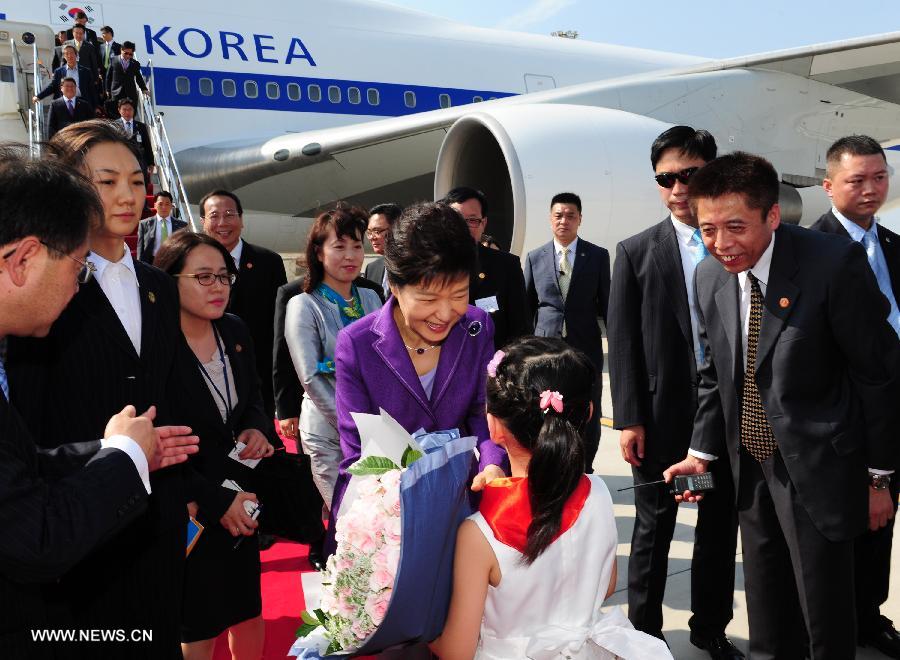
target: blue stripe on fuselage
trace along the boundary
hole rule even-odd
[[[320,78],[158,67],[153,68],[156,101],[158,105],[235,109],[249,109],[358,115],[395,116],[412,114],[440,108],[440,94],[448,94],[452,106],[472,103],[476,95],[484,100],[511,96],[516,94],[504,92],[376,82],[343,80]],[[179,94],[176,88],[176,79],[186,77],[190,85],[188,94]],[[250,98],[245,94],[244,87],[246,81],[255,81],[257,86],[257,98]],[[233,97],[224,96],[222,84],[225,79],[235,83],[236,93]],[[312,84],[319,85],[322,99],[316,102],[309,99],[308,87]],[[288,94],[289,83],[299,84],[301,92],[300,100],[291,100]],[[203,77],[212,81],[212,94],[206,95],[200,93],[200,81]],[[336,103],[329,100],[329,86],[337,86],[341,92],[341,101]],[[268,98],[267,83],[277,83],[279,90],[278,99]],[[353,87],[359,89],[360,103],[350,103],[347,90]],[[378,90],[379,104],[373,105],[368,102],[368,92],[371,88]],[[406,91],[416,94],[416,106],[410,109],[405,102]]]

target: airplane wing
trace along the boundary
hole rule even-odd
[[[450,127],[463,117],[522,105],[559,104],[617,109],[666,122],[723,127],[716,136],[735,147],[773,155],[785,144],[785,134],[775,135],[779,117],[760,115],[764,130],[740,140],[741,126],[735,130],[725,112],[734,112],[739,124],[750,122],[746,106],[759,101],[759,93],[779,87],[803,94],[815,93],[808,110],[796,116],[804,123],[797,132],[812,138],[810,150],[791,152],[780,169],[794,185],[810,185],[821,173],[821,144],[837,135],[864,131],[884,141],[900,137],[897,112],[900,101],[900,31],[886,34],[755,55],[706,62],[445,109],[327,129],[280,135],[267,139],[190,148],[176,154],[188,193],[193,199],[216,186],[239,191],[246,205],[262,211],[307,216],[337,199],[350,199],[365,206],[386,200],[409,201],[432,198],[437,154]],[[836,108],[853,108],[853,121],[841,122],[831,118]],[[734,110],[727,110],[723,103],[733,103]],[[781,100],[791,108],[793,101]]]

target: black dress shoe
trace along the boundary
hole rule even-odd
[[[725,634],[716,637],[708,638],[703,637],[691,631],[690,638],[690,642],[697,647],[707,651],[713,660],[741,660],[745,658],[745,654],[735,647]]]
[[[321,541],[309,545],[308,560],[314,570],[322,572],[326,569],[326,561],[324,555]]]
[[[887,657],[900,659],[900,633],[895,629],[891,620],[881,615],[880,620],[882,625],[873,632],[863,635],[862,633],[859,638],[859,646],[871,646],[878,650]]]

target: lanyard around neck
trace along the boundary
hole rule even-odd
[[[225,394],[224,396],[204,366],[200,359],[195,357],[203,375],[212,386],[215,392],[226,408],[226,421],[230,417],[233,410],[231,391],[227,366],[225,359],[225,354],[218,330],[213,325],[214,334],[221,364],[222,364],[223,378],[225,386]]]

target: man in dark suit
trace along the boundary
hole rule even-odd
[[[823,186],[833,203],[833,208],[812,225],[812,229],[840,235],[861,243],[866,250],[869,263],[881,291],[891,305],[888,320],[895,332],[900,338],[900,312],[897,305],[900,292],[900,236],[880,225],[875,215],[887,197],[889,182],[888,167],[884,152],[878,142],[867,136],[855,135],[837,140],[826,153],[827,168]],[[900,635],[892,622],[880,614],[880,606],[888,599],[893,529],[892,519],[888,525],[876,531],[869,531],[857,539],[854,547],[856,586],[856,610],[860,645],[874,646],[889,657],[900,658]],[[900,475],[896,472],[892,476],[885,475],[895,512],[900,486]]]
[[[119,57],[112,60],[107,70],[105,85],[108,94],[107,113],[110,118],[116,118],[118,114],[118,101],[123,98],[130,98],[135,104],[138,98],[137,91],[138,87],[146,94],[148,90],[140,69],[141,65],[134,57],[135,44],[129,40],[122,43]]]
[[[243,226],[242,207],[237,196],[227,190],[216,190],[204,196],[200,201],[199,206],[204,232],[219,241],[231,254],[239,270],[238,278],[231,291],[229,311],[237,315],[247,324],[255,345],[258,371],[265,408],[270,420],[275,418],[275,412],[272,373],[272,365],[274,334],[275,300],[279,287],[287,283],[283,261],[277,253],[244,241],[241,237]]]
[[[85,32],[85,40],[96,46],[99,45],[98,37],[96,32],[88,26],[88,18],[86,13],[82,11],[76,13],[74,27],[67,30],[67,39],[73,39],[75,32],[75,26],[81,26]]]
[[[469,302],[489,313],[495,328],[494,343],[497,350],[517,337],[531,333],[532,327],[526,299],[524,279],[520,261],[516,256],[487,247],[480,243],[488,221],[488,203],[484,194],[479,190],[469,187],[457,187],[448,192],[443,201],[459,212],[466,221],[471,235],[477,246],[477,260],[476,271],[470,281]]]
[[[687,458],[664,472],[667,482],[675,475],[707,472],[710,460],[730,460],[737,497],[749,621],[751,658],[802,658],[808,651],[814,660],[853,658],[857,649],[853,594],[853,539],[870,526],[873,530],[885,526],[894,509],[887,489],[875,490],[867,469],[890,471],[897,462],[897,402],[900,398],[900,348],[887,320],[887,306],[860,245],[845,239],[779,222],[779,177],[767,160],[737,151],[710,162],[690,179],[690,200],[707,248],[716,259],[706,259],[696,268],[695,285],[701,346],[705,348],[694,430]],[[687,491],[679,495],[695,502],[699,497]]]
[[[148,129],[144,123],[134,119],[135,113],[134,102],[129,98],[120,98],[117,104],[119,117],[114,123],[122,129],[137,148],[142,158],[142,164],[148,173],[153,173],[155,166],[155,159]]]
[[[96,109],[100,101],[95,82],[88,68],[78,64],[75,50],[73,46],[67,44],[64,48],[64,64],[58,67],[54,72],[50,84],[32,98],[34,103],[52,94],[54,100],[62,97],[62,81],[68,78],[74,79],[76,86],[76,96],[82,98],[90,104],[92,110]]]
[[[52,138],[59,130],[71,124],[91,119],[95,116],[89,103],[82,98],[76,96],[76,84],[73,79],[67,78],[61,83],[62,97],[51,103],[48,121],[48,137]]]
[[[591,473],[594,456],[599,445],[601,406],[601,386],[599,377],[603,368],[603,350],[599,319],[606,320],[610,283],[610,261],[608,251],[577,237],[582,218],[580,198],[573,193],[560,193],[552,198],[550,212],[550,225],[554,237],[552,241],[528,254],[525,265],[525,278],[528,304],[534,319],[534,331],[537,336],[561,337],[574,347],[584,351],[594,364],[598,374],[598,386],[593,398],[594,412],[586,433],[586,472]]]
[[[100,65],[99,56],[95,45],[86,39],[86,32],[84,26],[77,25],[72,28],[73,37],[63,44],[74,46],[78,55],[78,63],[82,66],[86,67],[92,72],[92,80],[96,82],[99,80]]]
[[[107,72],[114,58],[120,56],[121,52],[121,44],[114,40],[114,32],[112,27],[108,26],[101,27],[101,40],[98,46],[101,71],[101,77],[103,81],[104,91]]]
[[[171,444],[184,429],[157,429],[164,440],[153,431],[151,414],[136,417],[134,407],[127,408],[105,421],[98,434],[76,435],[78,429],[65,429],[64,439],[106,438],[102,441],[70,443],[55,451],[37,449],[27,426],[7,399],[17,386],[0,363],[0,473],[0,523],[5,531],[0,537],[0,648],[6,658],[50,657],[56,649],[49,642],[34,642],[31,630],[62,628],[72,623],[64,611],[58,611],[40,585],[54,583],[96,547],[130,525],[145,511],[151,487],[148,471],[186,460],[188,453],[196,453],[197,438],[181,438],[183,445]],[[0,338],[11,335],[40,337],[46,335],[73,295],[92,275],[85,258],[89,226],[104,213],[92,187],[61,164],[26,161],[7,151],[0,159],[0,197],[8,202],[0,207],[0,241],[3,266],[0,270]],[[101,581],[117,568],[109,565],[93,579]],[[36,403],[46,414],[47,399]]]
[[[136,255],[139,260],[152,264],[155,255],[159,247],[174,233],[186,227],[188,222],[172,217],[173,205],[173,199],[169,191],[158,191],[154,198],[154,205],[155,215],[139,222]]]
[[[383,255],[385,250],[385,244],[392,226],[401,215],[402,209],[399,205],[391,203],[378,204],[369,211],[370,215],[367,226],[366,236],[369,240],[375,253],[380,255],[367,265],[364,272],[366,279],[380,284],[380,291],[383,298],[387,298],[390,294],[387,281]]]
[[[621,430],[620,442],[623,459],[631,464],[635,486],[662,479],[663,470],[684,456],[689,446],[697,403],[697,370],[702,363],[693,292],[694,268],[707,254],[688,202],[688,180],[693,173],[716,156],[717,146],[711,133],[677,125],[661,134],[651,146],[651,162],[662,201],[671,213],[658,224],[618,244],[611,287],[608,319],[609,365],[615,428]],[[737,528],[730,474],[726,466],[715,474],[720,488],[700,503],[691,566],[691,641],[715,658],[744,658],[725,635],[725,628],[732,618]],[[666,489],[658,486],[638,488],[634,491],[636,514],[629,559],[628,616],[637,629],[662,638],[662,603],[665,590],[669,550],[676,523],[677,504]],[[722,467],[723,462],[713,462],[713,468]]]

